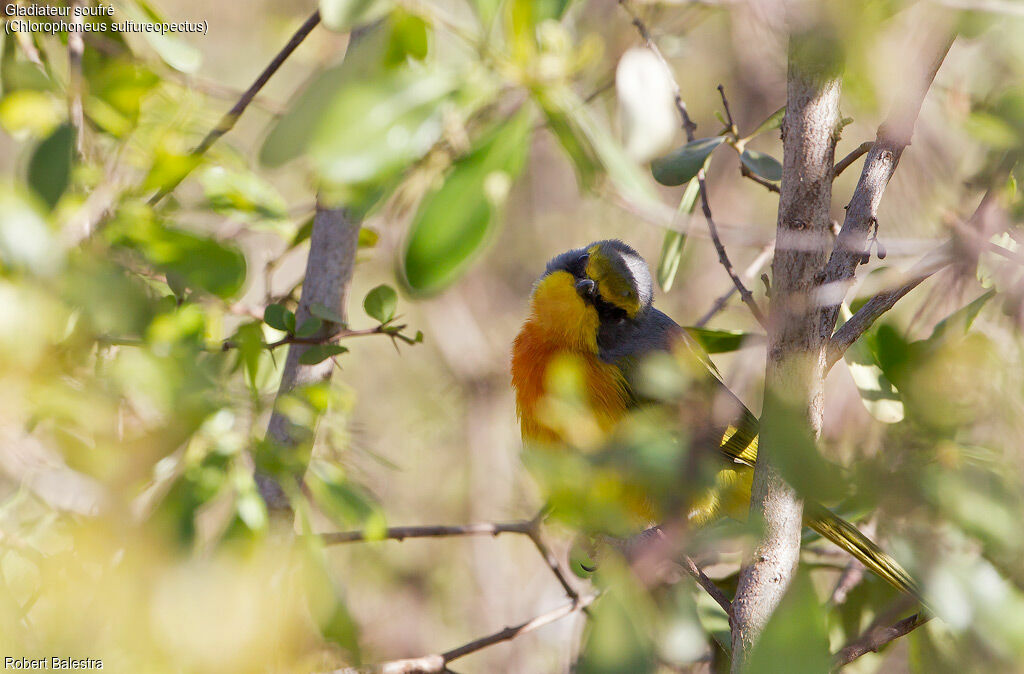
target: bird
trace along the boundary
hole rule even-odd
[[[685,513],[690,523],[699,527],[727,516],[741,518],[748,512],[753,469],[757,458],[758,418],[726,387],[712,361],[685,328],[653,306],[653,281],[646,261],[631,246],[614,238],[567,251],[551,258],[531,294],[529,314],[513,342],[510,370],[523,442],[549,447],[572,444],[572,429],[561,424],[550,408],[551,369],[561,360],[569,359],[575,364],[589,417],[602,433],[609,434],[630,411],[649,403],[642,392],[643,360],[655,354],[682,354],[686,363],[698,370],[709,387],[697,388],[727,402],[726,420],[702,436],[705,443],[713,445],[721,467],[705,489],[693,495]],[[921,599],[920,589],[909,572],[853,525],[816,502],[805,502],[805,525],[847,552],[896,589]],[[721,414],[699,416],[708,420]]]

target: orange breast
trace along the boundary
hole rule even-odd
[[[566,358],[577,367],[583,388],[583,398],[593,419],[602,431],[609,431],[628,408],[629,395],[626,383],[619,369],[600,360],[596,353],[584,348],[569,346],[531,319],[525,323],[513,345],[511,371],[523,440],[564,443],[565,439],[551,418],[551,407],[545,403],[553,392],[548,390],[549,368],[557,359]]]

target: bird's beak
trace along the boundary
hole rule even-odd
[[[594,281],[588,278],[584,278],[577,281],[575,285],[576,291],[584,300],[589,301],[593,300],[596,294],[596,285]]]

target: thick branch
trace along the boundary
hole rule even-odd
[[[833,665],[834,671],[840,669],[860,657],[870,652],[876,652],[885,645],[909,633],[927,622],[932,618],[918,613],[889,626],[879,627],[870,630],[845,646],[833,656]]]
[[[235,104],[221,119],[217,125],[203,139],[191,153],[192,158],[204,155],[214,143],[233,128],[243,113],[259,92],[287,59],[321,21],[319,11],[314,11],[297,30],[285,45],[264,69],[249,88],[245,91]],[[186,176],[188,172],[184,172],[171,183],[163,187],[149,199],[149,205],[155,205],[175,189]]]
[[[833,74],[822,72],[817,63],[802,56],[798,36],[791,45],[784,133],[784,158],[773,270],[765,398],[758,454],[752,486],[751,517],[763,524],[763,535],[741,573],[732,606],[733,673],[742,671],[753,647],[793,578],[799,558],[803,503],[777,470],[775,455],[789,450],[794,432],[814,437],[820,433],[823,405],[823,341],[817,333],[817,311],[810,299],[817,274],[825,260],[838,113],[839,85]]]
[[[311,316],[310,307],[316,304],[322,304],[344,318],[348,289],[354,270],[360,222],[343,209],[332,209],[317,205],[301,298],[296,313],[296,324],[300,325]],[[311,345],[294,342],[289,349],[267,434],[268,438],[281,448],[291,448],[310,440],[308,434],[311,430],[294,425],[278,404],[296,387],[328,380],[334,367],[330,358],[315,365],[301,365],[299,359]],[[287,498],[279,485],[269,475],[257,474],[256,479],[262,495],[272,509],[283,510],[288,508]]]
[[[860,179],[847,208],[845,220],[824,272],[824,285],[828,290],[827,297],[823,295],[819,300],[823,305],[819,329],[823,338],[827,338],[832,332],[838,317],[839,307],[862,259],[871,229],[877,222],[877,212],[884,191],[897,166],[903,152],[910,143],[916,121],[925,96],[952,43],[951,38],[943,47],[886,122],[879,128],[876,139],[867,155]]]

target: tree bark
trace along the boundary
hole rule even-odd
[[[824,73],[821,65],[802,56],[796,36],[790,50],[786,113],[783,128],[784,156],[771,300],[765,401],[751,499],[751,518],[763,524],[763,536],[741,573],[732,609],[733,672],[742,671],[757,639],[791,582],[799,557],[803,503],[781,477],[773,457],[787,450],[785,437],[792,438],[793,429],[782,428],[795,422],[807,424],[804,431],[817,438],[823,418],[824,342],[819,330],[819,316],[814,293],[827,257],[830,221],[829,214],[838,122],[839,83],[832,73]]]
[[[296,311],[296,326],[300,325],[311,316],[310,307],[316,304],[322,304],[344,318],[349,285],[353,275],[361,223],[344,208],[334,209],[325,207],[318,202],[310,242],[310,248],[299,305]],[[315,365],[300,365],[299,358],[311,345],[292,343],[289,348],[280,386],[275,401],[275,408],[268,425],[267,437],[275,443],[279,450],[287,451],[304,442],[311,442],[311,429],[294,425],[280,409],[279,403],[297,387],[330,379],[335,364],[330,358]],[[287,510],[289,506],[286,494],[274,478],[257,472],[256,480],[261,494],[271,510]],[[321,330],[328,331],[331,326],[325,325]]]

